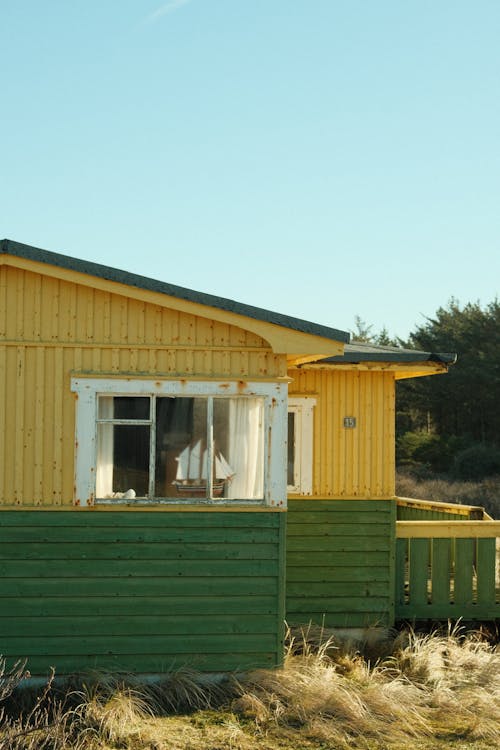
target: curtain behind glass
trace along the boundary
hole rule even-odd
[[[226,494],[228,498],[237,499],[263,499],[263,464],[264,442],[263,419],[264,415],[263,400],[258,398],[231,398],[229,408],[229,444],[228,457],[229,463],[235,473],[227,489]]]

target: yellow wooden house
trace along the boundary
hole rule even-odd
[[[395,497],[394,412],[396,379],[445,373],[454,356],[350,344],[348,333],[3,239],[0,246],[0,596],[0,653],[9,659],[28,658],[31,673],[43,675],[52,664],[60,674],[95,668],[158,674],[184,663],[209,672],[277,665],[282,660],[284,621],[355,627],[393,623],[408,616],[498,616],[495,575],[495,537],[499,528],[478,509],[434,507]],[[438,513],[447,545],[440,544],[429,517]],[[431,560],[440,559],[440,579]]]

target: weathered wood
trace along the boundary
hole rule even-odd
[[[391,569],[393,565],[391,539],[394,533],[393,509],[391,501],[378,501],[340,500],[334,501],[310,500],[306,502],[291,500],[289,504],[287,523],[287,620],[291,623],[303,623],[311,620],[318,624],[341,625],[345,627],[360,627],[370,624],[391,624],[394,595],[392,588]]]
[[[350,568],[360,565],[366,569],[372,566],[383,566],[388,568],[389,550],[384,551],[367,551],[363,550],[348,552],[317,552],[313,550],[309,552],[304,551],[298,552],[291,551],[287,556],[287,565],[300,565],[311,568],[315,567],[334,566],[341,568],[345,567]]]
[[[198,616],[173,614],[167,615],[123,614],[119,615],[115,613],[108,616],[89,614],[75,618],[73,614],[68,612],[66,616],[46,616],[39,619],[36,630],[36,636],[49,638],[58,637],[83,636],[87,639],[91,636],[102,636],[108,638],[108,646],[111,645],[110,633],[112,633],[112,643],[114,648],[115,639],[120,636],[129,636],[133,638],[163,637],[167,634],[180,634],[187,633],[191,636],[200,636],[209,637],[221,635],[233,636],[240,633],[257,637],[261,634],[264,641],[271,634],[276,623],[275,615],[253,614],[249,612],[241,614],[208,615],[204,614],[203,618]],[[33,625],[30,619],[10,616],[0,618],[0,639],[6,638],[11,639],[10,649],[17,638],[24,637],[33,638]]]
[[[233,669],[279,665],[283,655],[283,618],[284,565],[280,558],[286,515],[249,513],[249,530],[242,513],[139,513],[133,516],[117,511],[104,513],[52,512],[0,512],[4,542],[0,544],[0,652],[8,659],[27,658],[31,674],[45,674],[52,664],[58,674],[90,668],[133,669],[140,672],[161,671],[173,665],[198,664],[200,669]],[[44,534],[51,541],[40,541]]]
[[[490,606],[495,604],[496,600],[496,572],[497,562],[496,558],[497,552],[495,539],[481,539],[477,541],[477,557],[476,561],[477,579],[477,601],[479,606]]]
[[[396,538],[491,538],[500,537],[500,521],[480,521],[468,520],[444,521],[439,520],[435,521],[397,521],[396,526]]]
[[[406,574],[408,563],[408,550],[409,544],[407,539],[396,539],[396,560],[395,583],[395,595],[396,613],[399,607],[403,606],[406,602],[407,598],[407,593],[405,589],[406,578]]]
[[[307,590],[304,591],[304,581],[287,581],[287,593],[290,598],[299,597],[305,598],[303,599],[324,597],[326,599],[332,599],[337,597],[346,598],[385,597],[387,594],[387,584],[385,580],[381,581],[372,580],[350,581],[332,581],[319,580],[312,583],[308,582]]]
[[[0,584],[0,590],[4,596],[25,596],[29,597],[62,596],[72,595],[84,597],[89,596],[125,596],[152,597],[169,595],[178,596],[184,594],[191,597],[198,596],[232,596],[237,594],[248,595],[278,595],[278,584],[274,574],[267,577],[259,576],[241,576],[236,579],[224,576],[216,577],[152,577],[128,577],[119,576],[112,578],[107,577],[81,578],[47,578],[40,576],[29,578],[20,577],[3,579]]]
[[[71,595],[50,596],[19,596],[1,597],[0,602],[1,609],[11,618],[76,617],[88,616],[90,611],[94,616],[134,616],[154,612],[155,616],[176,615],[188,615],[201,619],[206,616],[224,614],[253,615],[270,615],[276,612],[276,594],[259,595],[258,593],[236,596],[209,594],[201,597],[194,595],[170,595],[168,586],[165,586],[165,594],[156,596],[134,595],[128,592],[116,593],[112,596],[78,596],[72,587]]]
[[[500,530],[499,522],[466,520],[455,522],[420,522],[414,523],[398,522],[397,593],[396,618],[401,619],[452,619],[497,620],[500,616],[496,575],[497,563],[497,540],[495,536]],[[406,556],[407,545],[410,549],[409,561]],[[430,537],[423,536],[427,530]]]
[[[455,551],[454,558],[455,562],[454,585],[454,601],[456,605],[471,605],[473,602],[473,567],[475,551],[474,539],[455,539]]]
[[[64,561],[64,564],[80,561],[92,561],[101,560],[109,561],[142,559],[151,561],[212,559],[217,560],[269,560],[277,558],[278,548],[276,543],[236,543],[232,542],[216,543],[192,543],[185,541],[174,541],[163,543],[129,543],[117,542],[113,543],[86,541],[84,545],[80,543],[35,542],[28,545],[21,544],[18,541],[0,544],[0,567],[3,561],[28,560]]]
[[[431,550],[432,557],[431,566],[431,579],[432,583],[431,596],[432,604],[437,605],[450,603],[451,543],[449,539],[433,539]]]
[[[369,536],[363,535],[362,529],[359,536],[338,535],[310,536],[308,527],[307,532],[307,536],[293,536],[288,539],[287,548],[290,553],[314,550],[318,553],[323,552],[385,552],[389,549],[389,539],[385,536]]]
[[[409,599],[413,604],[420,605],[428,602],[428,582],[429,560],[430,551],[428,539],[411,539],[409,550]]]

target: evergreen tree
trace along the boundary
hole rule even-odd
[[[412,429],[419,429],[430,423],[434,431],[443,438],[459,437],[463,445],[475,443],[500,444],[500,315],[500,305],[497,299],[482,309],[479,303],[468,303],[463,307],[453,298],[446,307],[438,309],[434,318],[429,318],[411,334],[406,346],[430,352],[452,352],[457,354],[457,363],[450,368],[448,375],[414,379],[400,383],[398,387],[398,411],[410,419]]]

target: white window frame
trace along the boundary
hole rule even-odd
[[[288,413],[294,413],[294,441],[295,445],[294,456],[294,483],[286,487],[289,494],[311,495],[313,490],[313,435],[315,398],[306,396],[290,396],[288,400]]]
[[[258,500],[210,499],[191,498],[187,499],[160,499],[136,498],[130,501],[124,499],[112,500],[112,504],[147,505],[174,504],[264,505],[286,509],[286,466],[287,384],[270,382],[134,379],[72,377],[70,390],[76,394],[76,404],[74,504],[83,507],[107,502],[95,498],[97,452],[98,395],[137,396],[162,395],[192,397],[202,396],[233,397],[262,397],[264,402],[264,487],[263,498]]]

